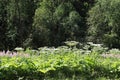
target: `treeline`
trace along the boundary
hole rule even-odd
[[[0,50],[13,49],[16,47],[22,47],[27,48],[25,47],[37,48],[43,46],[57,46],[61,45],[65,41],[71,40],[75,40],[81,42],[92,41],[98,43],[103,43],[108,46],[110,47],[114,47],[119,48],[120,44],[120,30],[119,32],[120,26],[120,20],[119,22],[120,16],[120,10],[119,6],[120,6],[119,0],[110,0],[109,2],[106,0],[97,0],[99,1],[93,0],[0,0]]]
[[[33,0],[0,0],[0,49],[12,49],[16,47],[17,46],[23,46],[23,45],[25,41],[32,32],[33,30],[32,24],[33,22],[33,18],[35,11],[35,10],[37,6],[36,4],[37,2]]]

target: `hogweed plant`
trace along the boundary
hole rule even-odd
[[[76,45],[80,43],[76,41],[68,41],[64,42],[64,43],[71,48],[78,46]]]
[[[16,47],[14,50],[18,52],[23,52],[25,50],[21,47]]]

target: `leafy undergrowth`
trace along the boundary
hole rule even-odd
[[[40,55],[24,56],[1,56],[0,59],[0,80],[60,80],[93,80],[102,79],[100,80],[107,79],[119,79],[120,77],[120,60],[119,58],[103,57],[97,53],[83,54],[77,52],[77,53],[70,51],[61,51],[61,53],[41,53]],[[23,55],[25,54],[24,52]]]
[[[73,47],[73,44],[69,44],[70,46],[71,47],[63,46],[56,48],[53,47],[53,48],[44,47],[40,48],[37,50],[30,50],[29,48],[24,51],[23,50],[22,48],[16,48],[17,52],[13,52],[9,51],[5,52],[6,51],[0,52],[0,80],[105,80],[110,79],[115,80],[120,79],[120,61],[119,57],[120,53],[120,50],[116,49],[113,49],[109,50],[99,45],[97,45],[89,43],[91,45],[86,45],[79,49],[75,47]]]

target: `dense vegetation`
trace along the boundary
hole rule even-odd
[[[80,80],[102,80],[111,79],[115,80],[120,79],[120,39],[120,0],[0,0],[0,80],[58,80]],[[66,46],[62,46],[60,45],[66,44]]]
[[[88,23],[90,27],[89,28],[89,33],[95,38],[91,38],[95,41],[100,43],[101,42],[110,47],[111,48],[113,47],[120,48],[120,12],[119,14],[120,10],[120,0],[98,0],[98,1],[95,5],[89,12],[90,17],[88,19]]]
[[[103,43],[107,46],[111,48],[113,47],[115,48],[119,48],[120,44],[120,40],[119,38],[120,34],[119,29],[119,22],[120,24],[119,17],[120,17],[119,10],[120,12],[119,5],[119,0],[109,0],[111,1],[104,0],[100,0],[96,1],[92,0],[55,0],[57,1],[51,0],[23,0],[25,1],[17,0],[0,0],[0,48],[1,50],[5,50],[10,49],[11,50],[18,46],[26,48],[26,47],[37,48],[43,46],[57,46],[61,45],[64,41],[71,40],[73,40],[81,42],[92,41],[98,43]]]
[[[93,4],[94,1],[92,0],[23,0],[25,1],[17,0],[0,0],[0,44],[0,49],[2,50],[6,50],[10,49],[11,50],[15,48],[16,47],[24,47],[24,48],[28,47],[37,48],[41,46],[57,46],[61,45],[64,41],[71,40],[76,40],[82,42],[84,42],[87,31],[86,18],[88,10]]]
[[[52,48],[44,47],[39,48],[39,50],[33,50],[27,49],[26,51],[22,51],[22,48],[17,48],[15,49],[19,52],[13,52],[7,51],[6,53],[4,52],[0,52],[0,79],[3,80],[27,80],[70,80],[80,80],[78,79],[85,80],[99,80],[114,79],[112,80],[119,79],[120,77],[120,50],[116,49],[113,49],[109,50],[103,47],[98,44],[94,44],[88,43],[89,44],[85,45],[80,49],[73,47],[61,46],[57,48],[51,47]],[[91,50],[90,50],[87,48],[92,47]],[[86,48],[86,46],[88,46],[90,47]]]
[[[119,7],[120,3],[119,0],[109,0],[111,1],[103,0],[54,0],[23,0],[25,1],[17,0],[0,0],[0,46],[0,50],[11,50],[15,48],[16,47],[21,47],[28,48],[26,47],[37,48],[43,46],[57,46],[55,47],[62,45],[64,41],[72,40],[81,42],[92,41],[96,43],[102,43],[111,48],[113,47],[115,48],[119,48],[120,44],[120,40],[119,35],[120,37],[119,27],[120,23],[119,18],[120,16],[119,11],[120,11]]]

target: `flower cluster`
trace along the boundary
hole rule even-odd
[[[15,52],[12,52],[8,50],[9,51],[4,52],[6,51],[0,51],[0,56],[3,57],[5,56],[10,57],[15,57],[19,56],[24,57],[29,57],[31,55],[28,54]]]

